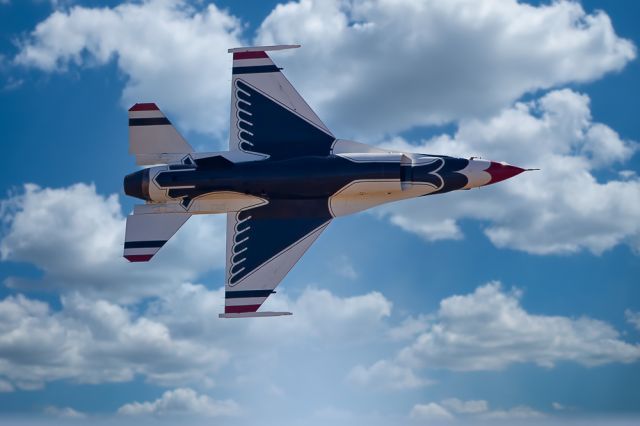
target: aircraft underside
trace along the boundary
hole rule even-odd
[[[483,186],[501,181],[524,171],[516,166],[474,158],[467,159],[444,156],[397,152],[335,138],[273,63],[266,52],[295,46],[274,46],[230,49],[234,56],[231,115],[230,151],[215,153],[195,153],[155,104],[136,104],[129,110],[130,150],[139,165],[161,164],[138,171],[125,177],[124,186],[126,194],[144,200],[127,219],[124,255],[131,262],[149,261],[192,214],[227,213],[227,257],[224,317],[267,316],[289,314],[280,312],[257,312],[261,305],[333,218],[361,211],[387,202]]]

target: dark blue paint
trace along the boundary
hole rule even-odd
[[[238,121],[240,142],[240,149],[245,151],[266,154],[274,160],[307,156],[328,156],[335,138],[304,119],[297,114],[263,94],[242,80],[238,79],[235,84],[239,117],[244,121]]]
[[[438,170],[438,174],[443,177],[443,184],[442,188],[429,195],[443,193],[460,189],[467,185],[468,181],[466,176],[457,172],[465,168],[469,164],[469,160],[461,158],[439,156],[444,161],[444,165]],[[420,173],[420,168],[413,174]]]
[[[157,117],[153,118],[129,118],[129,126],[141,126],[162,125],[171,125],[171,122],[167,118],[163,117]]]
[[[332,155],[321,157],[305,157],[277,161],[272,159],[251,162],[237,163],[231,167],[215,168],[198,168],[191,171],[167,172],[160,172],[155,180],[158,185],[169,189],[169,196],[176,198],[187,196],[193,198],[213,191],[230,191],[244,193],[272,199],[306,199],[327,198],[352,181],[381,179],[388,180],[400,180],[400,164],[396,162],[383,162],[355,163],[341,157]],[[196,188],[170,188],[176,186],[192,186]]]
[[[281,252],[315,230],[329,222],[331,218],[328,208],[327,198],[312,200],[274,200],[266,205],[237,213],[237,217],[240,223],[234,237],[234,243],[231,262],[235,264],[229,271],[229,283],[233,285],[277,254]]]
[[[281,70],[277,66],[273,65],[265,65],[263,66],[257,66],[237,67],[233,67],[232,72],[233,75],[242,74],[268,73],[274,72],[278,72]]]
[[[268,290],[256,290],[234,291],[225,291],[225,299],[240,298],[248,298],[263,297],[267,297],[276,292],[268,288]]]
[[[153,241],[129,241],[124,243],[124,249],[143,248],[159,248],[163,246],[166,242],[166,240],[164,241],[160,240],[157,240]]]

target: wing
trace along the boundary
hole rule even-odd
[[[328,225],[331,219],[326,198],[317,200],[273,200],[262,206],[227,215],[227,260],[225,294],[225,313],[219,317],[236,317],[259,316],[289,314],[280,313],[256,312],[261,305],[322,232]]]
[[[230,150],[238,150],[258,155],[264,158],[282,159],[308,155],[328,155],[335,138],[269,57],[267,51],[299,46],[270,46],[266,47],[238,48],[229,50],[233,55],[232,99],[231,106]]]

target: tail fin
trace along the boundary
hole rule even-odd
[[[154,103],[137,103],[129,109],[129,153],[134,154],[138,165],[146,165],[171,162],[181,159],[184,155],[194,151],[191,147]]]

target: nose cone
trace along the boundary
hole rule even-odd
[[[130,174],[125,176],[124,181],[124,191],[127,195],[138,198],[144,200],[150,200],[149,195],[149,169],[145,169]]]
[[[503,163],[494,162],[492,161],[489,167],[484,171],[489,174],[490,174],[491,178],[487,185],[493,184],[510,178],[519,174],[525,171],[525,169],[507,164]]]

